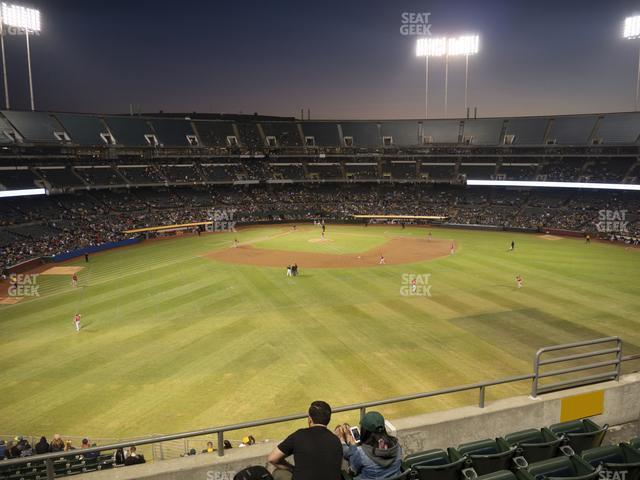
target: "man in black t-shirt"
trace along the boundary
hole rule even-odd
[[[314,401],[309,408],[308,428],[298,430],[288,437],[274,449],[268,457],[268,462],[276,469],[273,474],[275,480],[339,480],[341,476],[342,450],[341,443],[337,436],[327,429],[331,416],[331,408],[325,401]],[[290,464],[285,458],[294,455],[295,466]]]

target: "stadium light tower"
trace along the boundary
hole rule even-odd
[[[418,39],[416,45],[416,57],[425,56],[425,119],[428,119],[428,69],[429,57],[433,56],[437,57],[445,55],[446,51],[446,38],[434,38],[429,37]]]
[[[465,114],[468,108],[468,90],[469,68],[469,56],[477,54],[479,50],[479,35],[466,35],[464,36],[454,37],[448,39],[447,52],[447,57],[452,56],[465,56]]]
[[[31,110],[35,110],[32,76],[29,34],[31,32],[35,33],[40,32],[41,27],[39,10],[16,5],[7,4],[3,2],[1,5],[1,16],[3,31],[4,35],[4,25],[24,30],[26,41],[29,87]],[[6,66],[4,62],[4,42],[2,42],[3,66],[5,82],[5,92],[7,109],[9,104],[8,97],[8,90],[6,76]]]
[[[468,106],[468,88],[469,66],[469,56],[477,54],[479,50],[479,35],[466,35],[458,37],[423,38],[418,39],[416,46],[416,56],[424,56],[426,69],[425,80],[425,118],[428,118],[428,63],[429,57],[445,56],[445,79],[444,102],[444,117],[446,118],[448,114],[448,78],[449,56],[465,56],[466,61],[465,76],[465,112]]]
[[[625,21],[623,34],[624,38],[629,39],[640,39],[640,15],[635,15],[637,16],[627,17]],[[638,65],[636,85],[635,109],[636,111],[640,110],[640,46],[639,48]]]

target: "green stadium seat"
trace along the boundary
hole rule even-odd
[[[595,467],[602,465],[604,472],[619,472],[622,474],[617,477],[620,480],[636,480],[640,479],[640,451],[625,443],[622,443],[618,446],[602,446],[583,451],[582,456],[583,460]],[[605,478],[613,480],[617,476],[607,473]]]
[[[605,436],[608,429],[608,424],[601,427],[589,419],[584,419],[554,424],[548,428],[555,434],[565,439],[578,456],[582,451],[600,446]]]
[[[457,449],[460,455],[468,457],[472,467],[479,476],[502,470],[508,470],[512,468],[513,464],[512,460],[516,454],[517,448],[508,444],[503,438],[496,438],[495,440],[487,439],[461,444]]]
[[[561,456],[530,464],[527,469],[529,475],[535,480],[560,479],[583,480],[591,480],[597,477],[600,473],[601,467],[594,468],[589,464],[576,455],[570,456]]]
[[[557,456],[559,453],[559,448],[564,440],[556,435],[547,428],[540,429],[542,430],[530,429],[515,432],[505,435],[505,441],[512,446],[516,446],[518,450],[518,454],[523,456],[529,463],[533,463]]]
[[[435,449],[406,456],[402,463],[402,467],[404,471],[411,470],[413,473],[412,477],[420,480],[460,480],[463,476],[462,471],[466,467],[467,459],[459,455],[452,448],[447,452],[441,449]]]
[[[635,437],[637,438],[634,438],[629,441],[629,445],[634,448],[640,450],[640,437]]]

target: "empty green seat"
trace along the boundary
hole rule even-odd
[[[601,467],[595,468],[578,456],[574,455],[570,457],[566,456],[561,456],[530,464],[527,469],[528,473],[534,480],[553,479],[590,480],[599,475]]]
[[[630,440],[629,443],[630,446],[636,449],[640,449],[640,437],[637,437]]]
[[[559,448],[563,440],[546,427],[540,430],[534,429],[529,429],[515,432],[505,435],[505,441],[512,446],[516,446],[518,450],[518,454],[523,456],[529,463],[533,463],[557,456],[559,452]]]
[[[583,460],[595,467],[602,465],[604,472],[626,472],[618,477],[619,480],[636,480],[640,479],[640,452],[628,444],[623,443],[618,446],[602,446],[583,451],[582,456]],[[616,475],[608,474],[604,477],[611,480],[616,479]]]
[[[584,419],[554,424],[548,428],[555,434],[566,439],[571,448],[579,455],[582,451],[597,447],[601,445],[608,429],[608,424],[601,427],[589,419]]]
[[[462,476],[462,470],[466,467],[467,458],[458,456],[456,452],[452,449],[445,451],[441,449],[434,449],[406,456],[402,463],[403,470],[411,470],[413,473],[413,477],[419,480],[460,480]]]
[[[469,458],[471,465],[478,475],[483,475],[502,470],[509,470],[512,466],[512,460],[516,453],[516,446],[511,446],[502,438],[498,438],[494,440],[488,439],[462,444],[457,448],[458,453]]]

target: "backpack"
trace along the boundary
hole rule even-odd
[[[261,466],[252,466],[244,469],[237,473],[233,478],[233,480],[273,480],[272,476],[265,467]]]

